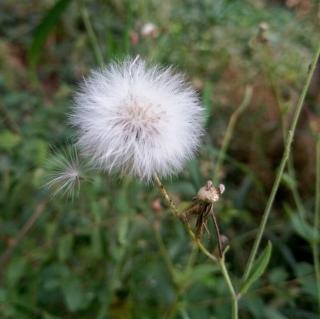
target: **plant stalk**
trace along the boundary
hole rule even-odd
[[[232,319],[238,319],[238,297],[236,292],[233,286],[232,282],[225,264],[225,261],[224,256],[219,260],[219,264],[226,283],[231,297],[232,299]]]
[[[284,152],[282,157],[276,177],[264,212],[262,218],[257,235],[248,260],[243,277],[245,281],[248,277],[252,268],[256,255],[260,245],[262,237],[266,227],[274,201],[277,192],[288,160],[290,153],[293,140],[297,125],[304,103],[305,98],[313,76],[320,54],[320,45],[319,45],[311,65],[301,94],[294,114],[292,122],[289,129]]]
[[[217,258],[206,249],[199,239],[195,234],[187,222],[185,222],[178,210],[172,199],[165,188],[157,174],[154,177],[154,181],[155,181],[161,193],[168,204],[170,208],[170,210],[173,214],[176,217],[182,222],[185,227],[187,232],[199,249],[202,252],[210,259],[214,262],[217,262]]]
[[[246,86],[244,97],[239,107],[233,112],[231,116],[225,133],[220,151],[219,151],[213,175],[213,180],[216,184],[217,183],[219,174],[225,158],[226,153],[228,149],[237,121],[239,117],[245,110],[248,106],[251,100],[252,96],[252,91],[253,91],[251,86]]]
[[[155,174],[154,179],[156,183],[159,188],[162,195],[169,205],[171,212],[176,215],[186,228],[187,232],[198,247],[199,250],[203,253],[211,260],[215,263],[219,263],[224,278],[226,282],[230,295],[232,299],[232,319],[238,319],[238,297],[233,285],[227,269],[225,265],[225,259],[223,253],[221,258],[217,258],[207,250],[201,242],[199,238],[196,237],[190,226],[186,223],[180,218],[180,214],[177,209],[175,204],[166,190],[159,177]]]

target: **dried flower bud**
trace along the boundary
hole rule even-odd
[[[159,30],[157,26],[151,22],[146,22],[142,27],[140,32],[142,36],[142,37],[147,38],[147,37],[156,38],[158,36]]]
[[[199,200],[208,203],[213,203],[219,200],[221,195],[225,190],[225,186],[222,184],[219,185],[219,188],[214,187],[212,181],[209,180],[205,186],[201,187],[199,191],[198,190],[197,199]]]

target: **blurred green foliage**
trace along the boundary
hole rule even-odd
[[[5,319],[104,318],[126,319],[171,318],[228,318],[230,314],[230,301],[225,284],[217,267],[203,256],[195,252],[183,228],[159,202],[159,193],[150,185],[96,173],[90,180],[82,184],[79,197],[72,200],[58,197],[52,198],[43,187],[46,174],[45,165],[51,155],[51,147],[61,148],[74,137],[66,122],[76,84],[97,62],[81,13],[81,5],[88,11],[105,62],[126,56],[139,54],[149,60],[164,64],[172,64],[186,72],[201,95],[208,113],[207,133],[197,159],[188,163],[182,174],[166,184],[181,206],[188,204],[200,186],[213,176],[214,165],[230,116],[242,101],[246,85],[253,86],[253,96],[249,107],[239,118],[219,177],[226,186],[224,198],[216,207],[221,229],[229,238],[228,266],[234,275],[235,284],[240,288],[240,279],[283,149],[283,132],[286,128],[302,86],[312,54],[319,38],[320,1],[304,0],[288,1],[238,0],[156,0],[60,1],[46,0],[16,1],[2,0],[0,4],[0,133],[0,237],[0,317]],[[296,137],[292,160],[296,175],[287,174],[277,198],[265,237],[273,243],[273,252],[267,271],[240,303],[240,318],[317,319],[319,315],[310,242],[318,236],[312,228],[314,204],[315,145],[314,128],[319,122],[319,97],[320,77],[318,73],[310,90]],[[171,273],[161,250],[161,238],[175,270]],[[148,21],[154,24],[156,32],[144,36],[141,31]],[[294,197],[294,191],[298,191],[302,204],[303,212]],[[207,238],[206,246],[214,248],[215,240]],[[301,222],[301,212],[307,222]]]

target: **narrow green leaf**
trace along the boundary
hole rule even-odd
[[[86,306],[86,302],[85,297],[82,286],[79,280],[75,278],[73,279],[67,280],[62,286],[62,291],[66,305],[69,311],[74,312],[85,308]]]
[[[35,29],[33,38],[31,46],[29,52],[29,61],[33,67],[38,61],[40,54],[48,36],[57,23],[61,15],[65,10],[71,1],[72,0],[58,0],[53,6],[53,7],[48,10],[46,14],[42,19],[39,25]]]
[[[319,235],[315,229],[310,225],[291,209],[288,205],[284,205],[284,208],[289,217],[294,230],[298,235],[310,243],[319,241]]]
[[[261,277],[264,272],[265,271],[270,259],[272,251],[272,245],[270,241],[269,241],[267,245],[267,246],[259,257],[254,264],[250,273],[247,279],[243,284],[240,289],[240,293],[241,295],[247,292],[254,282],[255,282]]]

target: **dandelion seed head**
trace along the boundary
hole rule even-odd
[[[85,165],[80,161],[78,153],[75,147],[73,146],[67,149],[63,149],[59,152],[56,151],[46,164],[46,168],[48,172],[47,181],[45,187],[51,191],[53,196],[59,195],[65,195],[73,198],[79,191],[80,187],[80,182],[83,177],[84,179],[85,169]]]
[[[75,96],[75,102],[71,117],[71,123],[77,128],[78,138],[78,144],[93,165],[108,171],[116,170],[124,174],[134,175],[145,180],[151,180],[155,174],[164,177],[169,176],[181,170],[186,160],[192,157],[197,149],[203,130],[203,123],[204,113],[196,93],[186,81],[183,75],[176,73],[170,68],[162,68],[158,66],[147,67],[143,60],[137,59],[116,63],[112,63],[103,70],[93,72],[86,78]]]

